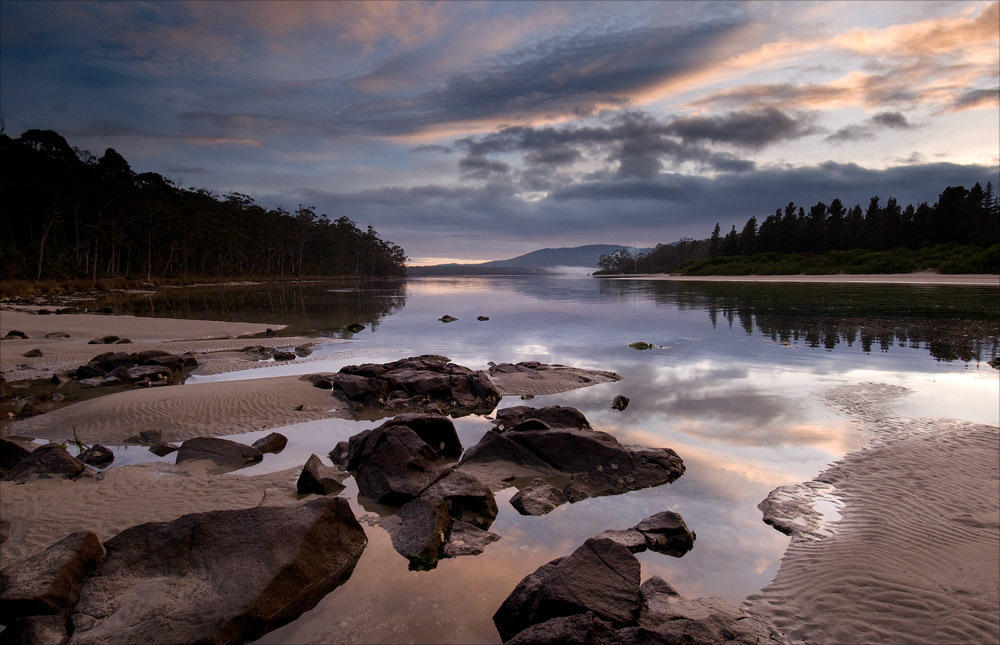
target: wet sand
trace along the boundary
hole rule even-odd
[[[938,419],[913,420],[900,417],[892,411],[892,400],[904,394],[901,389],[869,385],[837,388],[829,400],[860,423],[868,441],[866,447],[841,459],[805,486],[798,487],[801,523],[786,522],[794,533],[774,581],[746,600],[745,609],[770,619],[790,637],[812,643],[881,642],[938,643],[951,642],[984,643],[1000,641],[1000,427]],[[841,519],[823,525],[811,505],[833,497],[842,502]]]
[[[939,285],[988,286],[1000,287],[1000,274],[940,274],[933,272],[916,272],[907,274],[843,274],[821,275],[737,275],[687,276],[664,274],[623,274],[595,276],[601,278],[624,280],[637,280],[713,282],[760,282],[835,283]]]

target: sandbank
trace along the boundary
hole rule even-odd
[[[844,386],[833,393],[833,403],[861,423],[869,445],[846,456],[801,488],[805,531],[793,528],[792,539],[773,582],[746,600],[746,609],[768,618],[792,638],[811,643],[882,642],[934,643],[1000,641],[1000,428],[958,421],[905,419],[894,415],[889,404],[900,392],[884,387]],[[818,490],[841,500],[840,518],[817,532],[815,512],[809,509]]]
[[[917,272],[906,274],[842,274],[820,275],[734,275],[688,276],[664,274],[621,274],[594,276],[600,278],[622,280],[638,280],[696,282],[713,282],[828,283],[890,284],[913,285],[944,285],[989,286],[1000,287],[1000,274],[940,274],[933,272]]]
[[[0,497],[3,501],[3,518],[11,522],[10,537],[0,547],[0,562],[9,563],[40,551],[73,531],[93,531],[103,541],[136,524],[155,521],[170,521],[188,513],[296,503],[295,484],[300,467],[257,476],[242,476],[235,474],[210,474],[209,462],[198,461],[181,464],[151,463],[118,467],[70,481],[63,479],[41,479],[22,484],[0,480]]]

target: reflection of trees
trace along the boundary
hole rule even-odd
[[[137,297],[119,296],[101,301],[98,307],[111,307],[116,314],[282,324],[289,326],[282,334],[332,333],[347,324],[357,322],[371,325],[373,331],[382,318],[404,307],[406,300],[405,279],[344,279],[319,283],[269,283],[242,287],[238,286],[164,289],[151,296]]]
[[[720,324],[738,325],[749,335],[756,330],[775,341],[831,349],[845,342],[850,348],[859,343],[863,351],[870,352],[875,345],[884,353],[894,346],[924,347],[938,360],[979,361],[996,355],[1000,349],[1000,307],[995,289],[978,287],[794,283],[778,284],[752,283],[648,282],[601,280],[601,295],[606,298],[622,299],[651,296],[657,304],[674,306],[682,310],[706,310],[714,327]]]

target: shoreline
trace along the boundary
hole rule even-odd
[[[786,283],[883,284],[916,285],[990,286],[1000,288],[1000,274],[941,274],[933,272],[916,272],[907,274],[836,274],[814,275],[799,274],[785,275],[732,275],[688,276],[668,274],[613,274],[592,276],[601,279],[694,282],[753,282]]]
[[[827,395],[828,403],[858,423],[867,440],[863,447],[836,460],[811,481],[775,489],[760,506],[766,521],[792,536],[773,581],[744,600],[745,609],[774,623],[790,638],[816,644],[905,640],[913,643],[990,642],[1000,640],[1000,488],[1000,428],[963,421],[903,418],[891,408],[906,391],[870,383],[840,386]],[[830,522],[822,516],[835,506],[840,517]]]

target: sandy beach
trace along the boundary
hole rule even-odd
[[[933,272],[916,272],[907,274],[845,274],[823,275],[772,275],[690,276],[659,274],[622,274],[595,276],[600,278],[622,280],[643,280],[693,282],[762,282],[779,283],[783,282],[806,283],[833,283],[937,285],[989,286],[1000,287],[1000,274],[941,274]]]

